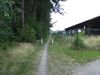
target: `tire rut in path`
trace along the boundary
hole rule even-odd
[[[50,37],[48,41],[46,44],[45,44],[43,52],[41,56],[40,63],[38,67],[37,74],[38,75],[47,75],[47,70],[48,72],[47,66],[47,62],[48,54],[47,49],[48,51],[48,45],[50,41]]]

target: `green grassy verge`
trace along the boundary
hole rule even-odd
[[[100,58],[100,51],[95,49],[92,49],[92,48],[87,48],[85,49],[85,48],[82,48],[82,49],[81,48],[77,50],[77,49],[71,48],[70,44],[72,43],[68,42],[68,41],[71,41],[68,39],[66,43],[64,37],[60,37],[60,38],[58,38],[58,39],[56,38],[54,45],[52,45],[50,46],[51,49],[54,49],[52,51],[56,51],[56,53],[60,51],[61,54],[63,52],[64,55],[66,55],[72,58],[72,59],[74,59],[76,62],[78,62],[78,63],[85,63],[85,62],[89,62],[93,60],[95,60]],[[97,43],[93,42],[93,40],[92,40],[92,43],[95,43],[96,45],[99,45],[98,42],[100,43],[100,41],[97,41]],[[88,41],[89,40],[91,39],[90,37],[85,40],[84,40],[85,42],[86,40]],[[97,39],[95,38],[96,41],[98,38]],[[89,45],[91,45],[88,43]],[[85,44],[87,46],[87,44]],[[100,38],[99,38],[100,39]]]
[[[76,62],[81,63],[85,63],[90,62],[97,59],[100,59],[100,51],[92,50],[82,50],[76,51],[78,50],[67,49],[67,52],[64,52],[76,61]]]
[[[60,39],[60,41],[56,40],[58,41],[54,41],[54,44],[49,46],[48,54],[49,52],[48,56],[49,54],[48,59],[48,75],[70,75],[70,74],[72,70],[77,64],[67,53],[67,50],[64,50],[68,48],[65,47],[65,43],[63,41],[65,40]]]
[[[6,53],[1,51],[0,52],[0,75],[36,75],[37,66],[38,62],[38,57],[40,53],[41,49],[41,48],[42,47],[37,44],[23,43],[19,43],[19,45],[16,45],[18,46],[12,48],[12,46]]]
[[[78,66],[78,64],[86,64],[87,62],[91,62],[92,61],[100,58],[100,51],[94,50],[82,50],[84,49],[80,50],[82,49],[78,50],[72,49],[69,45],[69,43],[66,43],[64,39],[65,38],[59,37],[61,38],[56,38],[54,44],[52,45],[50,45],[49,50],[49,75],[69,75],[70,74],[72,69],[76,66]]]

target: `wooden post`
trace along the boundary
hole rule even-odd
[[[76,42],[76,46],[78,46],[78,29],[76,30],[77,32]]]
[[[43,44],[43,39],[41,37],[41,44]]]
[[[54,40],[53,37],[51,42],[53,43],[51,44],[54,44]]]

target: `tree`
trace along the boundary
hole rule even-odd
[[[49,0],[0,0],[0,31],[1,31],[4,35],[5,37],[9,35],[10,37],[11,36],[15,36],[15,38],[13,39],[19,40],[20,37],[21,40],[19,41],[23,41],[23,37],[27,37],[29,36],[31,37],[35,37],[32,39],[36,40],[35,39],[45,38],[49,33],[51,25],[50,22],[50,17],[51,9],[56,12],[60,12],[59,7],[60,9],[59,1],[62,1],[60,0],[51,0],[52,2],[48,1]],[[5,35],[4,33],[7,33],[8,35]],[[54,6],[52,3],[53,2],[55,4]],[[28,39],[30,40],[31,38],[27,38],[28,41]],[[9,38],[8,39],[9,41]]]

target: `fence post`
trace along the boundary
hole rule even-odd
[[[41,44],[43,44],[43,39],[41,37]]]
[[[52,37],[51,43],[52,41],[52,45],[54,43],[54,39]]]
[[[78,29],[76,29],[77,34],[76,37],[77,35],[76,40],[76,46],[78,46],[78,36],[79,38],[78,33]]]

